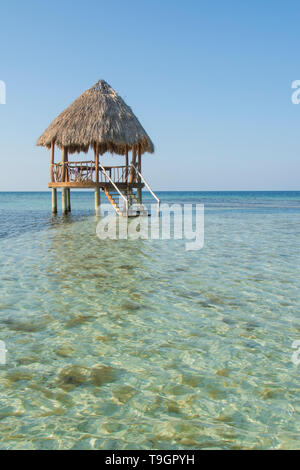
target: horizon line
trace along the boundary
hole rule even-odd
[[[244,189],[238,190],[235,189],[233,190],[179,190],[171,189],[173,190],[165,190],[155,189],[155,191],[160,192],[223,192],[221,193],[230,192],[258,192],[256,193],[263,192],[300,192],[300,189],[283,189],[277,190],[279,189],[253,190],[249,189],[245,190]],[[51,188],[47,190],[0,190],[0,194],[3,193],[51,193]],[[69,188],[78,192],[93,192],[92,188],[87,189],[81,188]],[[147,190],[143,190],[144,193],[151,193]]]

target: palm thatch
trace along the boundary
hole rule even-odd
[[[154,148],[153,143],[130,108],[116,92],[104,80],[100,80],[92,87],[86,91],[56,118],[39,138],[37,142],[37,146],[44,146],[50,149],[52,141],[60,148],[66,147],[69,153],[82,152],[88,153],[89,148],[93,148],[97,145],[99,154],[101,155],[108,151],[112,153],[123,155],[134,146],[140,145],[141,153],[148,152],[153,154]]]

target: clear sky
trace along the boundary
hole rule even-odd
[[[300,190],[300,105],[291,104],[292,81],[300,79],[300,1],[254,0],[243,1],[159,0],[25,0],[2,0],[0,6],[0,79],[6,83],[7,91],[6,105],[0,105],[0,190],[46,190],[49,177],[49,151],[35,146],[35,141],[55,117],[76,98],[99,79],[104,78],[132,108],[156,145],[155,155],[143,155],[143,172],[155,190]]]

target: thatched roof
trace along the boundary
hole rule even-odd
[[[97,143],[99,152],[101,154],[108,151],[114,153],[124,155],[126,150],[126,145],[129,150],[135,145],[140,144],[142,153],[146,152],[153,153],[154,149],[153,143],[130,108],[123,100],[104,80],[100,80],[95,85],[85,92],[57,117],[40,137],[37,142],[37,146],[43,146],[50,148],[53,141],[59,148],[66,147],[70,153],[81,152],[88,152],[89,148],[93,148]]]

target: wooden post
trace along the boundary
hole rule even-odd
[[[65,154],[65,161],[66,165],[64,166],[66,166],[65,173],[65,181],[68,182],[69,180],[69,169],[67,164],[68,162],[68,150],[66,147]]]
[[[71,203],[70,188],[66,188],[67,202],[67,211],[70,212],[71,212]]]
[[[62,152],[62,182],[65,182],[66,168],[66,164],[65,166],[66,160],[66,156],[67,152],[66,147],[63,147]]]
[[[51,166],[50,170],[51,182],[54,182],[54,150],[55,144],[53,140],[51,143]]]
[[[53,214],[57,213],[57,190],[56,188],[52,188],[52,212]]]
[[[136,148],[137,147],[133,146],[132,151],[132,160],[131,162],[134,167],[136,163]],[[129,183],[133,183],[135,179],[135,169],[133,168],[131,168],[130,177],[129,179]]]
[[[99,181],[99,159],[98,146],[96,143],[94,147],[94,151],[95,169],[95,182],[98,183]]]
[[[95,215],[100,215],[100,203],[101,205],[100,197],[100,189],[97,185],[97,187],[95,187]]]
[[[138,144],[138,163],[137,167],[140,174],[141,172],[141,144]],[[141,188],[137,188],[137,195],[138,201],[141,205],[142,201],[142,190]],[[138,175],[137,180],[138,183],[141,183],[141,177],[142,176]]]
[[[128,180],[128,148],[126,144],[125,155],[125,163],[126,167],[125,174],[125,181],[127,184]]]
[[[138,144],[138,170],[141,174],[142,167],[141,169],[141,155],[142,157],[141,148],[141,144]],[[142,177],[138,176],[138,182],[141,182],[141,178]]]
[[[67,188],[64,188],[63,186],[62,191],[62,213],[65,214],[67,213]]]

